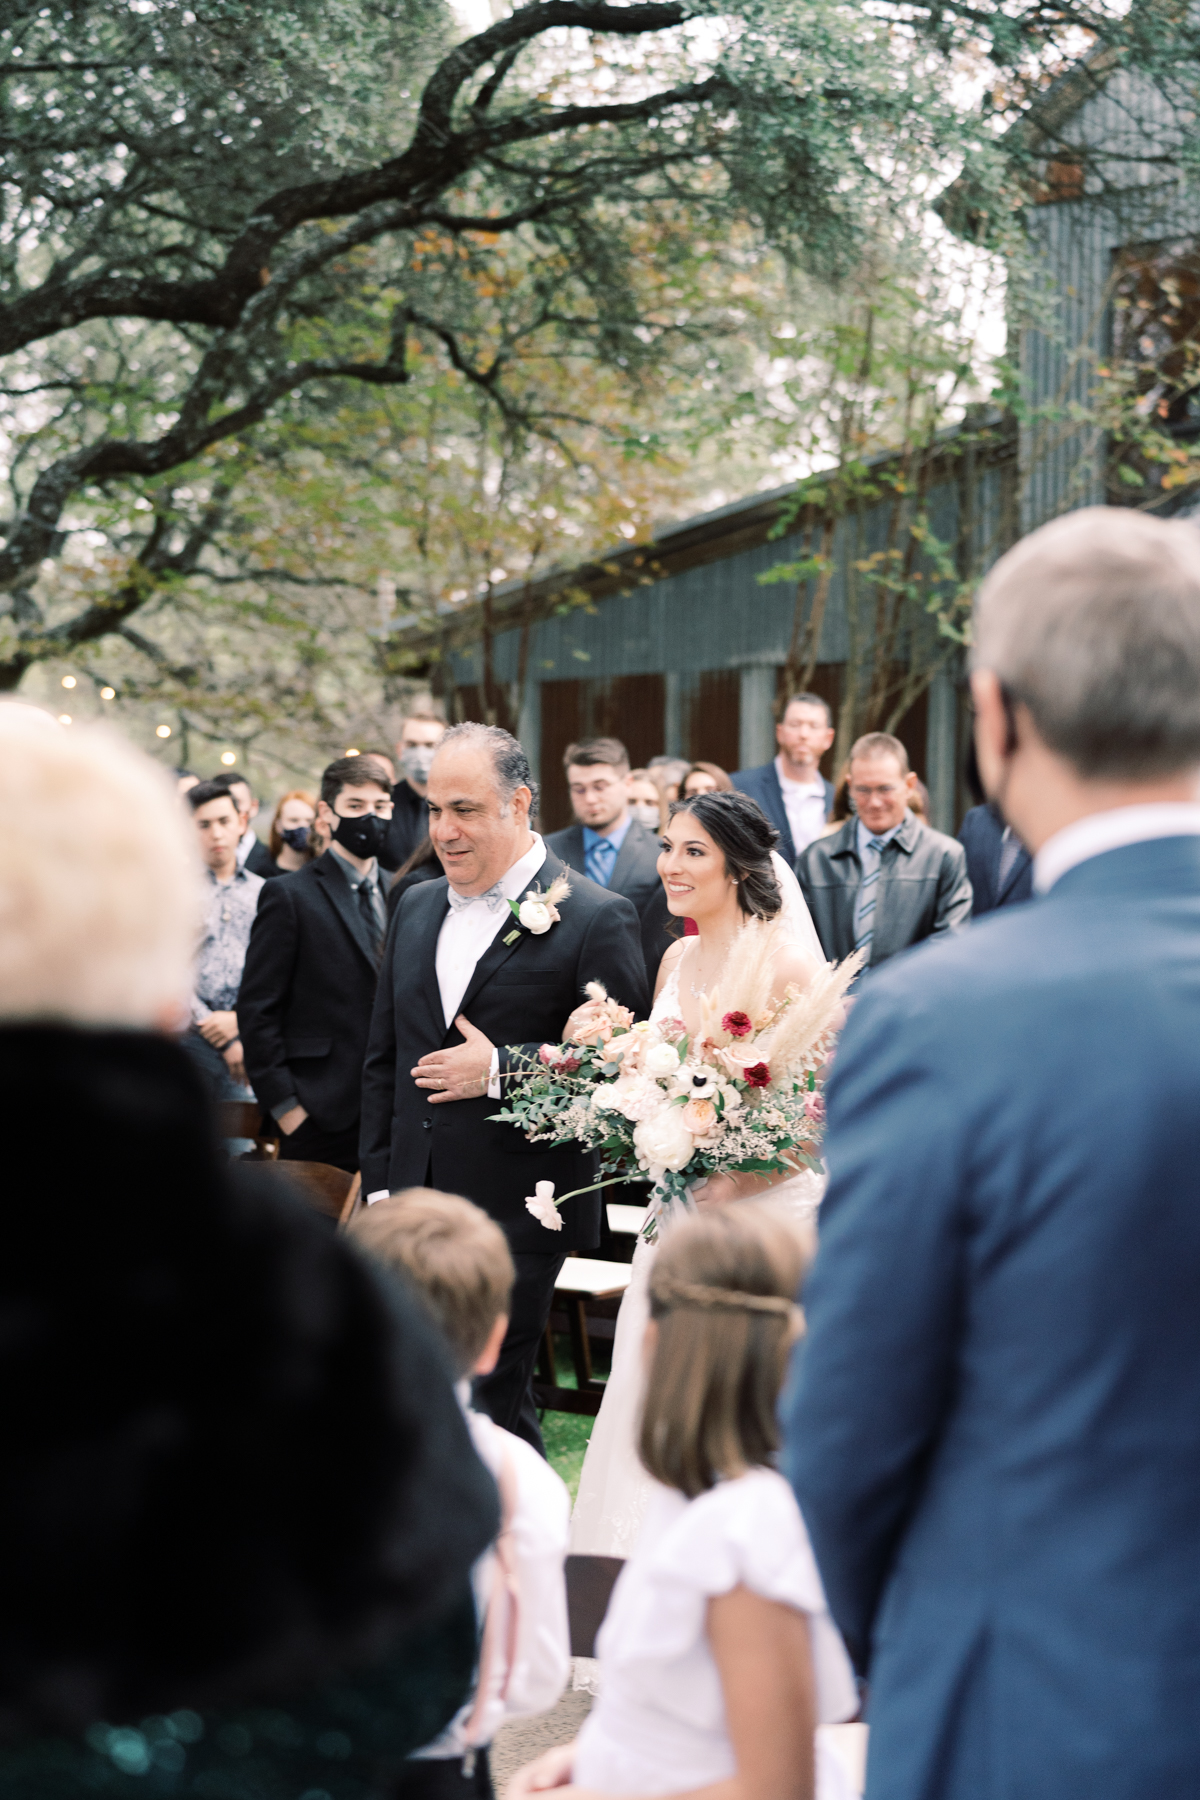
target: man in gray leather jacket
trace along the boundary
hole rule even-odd
[[[913,944],[954,930],[971,920],[972,893],[962,844],[920,822],[908,808],[908,796],[916,784],[903,744],[890,734],[872,733],[856,741],[850,755],[850,791],[856,812],[837,833],[816,839],[797,859],[796,872],[827,958],[841,960],[860,947],[872,968]]]

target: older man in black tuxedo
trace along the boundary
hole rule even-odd
[[[517,1272],[509,1329],[496,1371],[478,1384],[477,1399],[495,1420],[542,1449],[529,1381],[566,1250],[594,1248],[599,1236],[600,1195],[586,1194],[562,1207],[562,1232],[549,1232],[524,1205],[539,1180],[553,1181],[560,1196],[595,1180],[593,1158],[577,1148],[530,1144],[515,1127],[494,1122],[504,1074],[544,1041],[558,1041],[589,980],[601,981],[612,996],[644,1015],[648,996],[636,913],[629,901],[575,875],[557,921],[538,935],[518,923],[509,905],[536,887],[545,892],[564,867],[528,825],[535,786],[521,745],[501,729],[471,724],[449,730],[433,761],[427,788],[431,835],[446,875],[405,892],[390,926],[364,1070],[361,1154],[364,1193],[369,1197],[421,1184],[464,1195],[482,1206],[506,1231]]]
[[[661,959],[672,940],[666,932],[670,917],[657,863],[661,843],[657,835],[631,817],[629,797],[631,784],[630,761],[624,745],[613,737],[603,737],[569,745],[563,761],[576,823],[547,837],[547,848],[567,865],[606,888],[629,899],[638,913],[648,985],[652,991]]]

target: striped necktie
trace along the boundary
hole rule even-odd
[[[585,855],[585,871],[590,879],[607,889],[615,865],[616,857],[616,848],[608,837],[597,836],[596,840],[587,851]]]
[[[854,916],[856,949],[865,949],[869,952],[873,936],[878,884],[881,867],[881,853],[886,840],[876,837],[867,838],[865,849],[874,855],[864,856],[862,877]]]

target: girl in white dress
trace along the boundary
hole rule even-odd
[[[826,963],[796,879],[772,848],[777,835],[755,802],[740,793],[704,794],[672,806],[658,866],[672,914],[695,921],[700,935],[678,941],[664,955],[658,974],[652,1018],[681,1018],[692,1035],[700,1024],[700,995],[719,985],[723,967],[742,929],[752,922],[772,967],[772,1000],[778,1000],[790,984],[802,990]],[[657,1245],[638,1241],[631,1279],[619,1312],[610,1375],[586,1453],[571,1523],[571,1553],[628,1557],[636,1543],[651,1490],[636,1448],[644,1384],[641,1344],[648,1314],[647,1280]],[[699,1206],[764,1195],[803,1221],[814,1217],[823,1186],[822,1177],[808,1170],[794,1176],[737,1174],[713,1177],[692,1191]],[[593,1685],[585,1667],[576,1671],[577,1685]],[[568,1033],[589,1009],[581,1007],[568,1023]]]
[[[599,1637],[600,1695],[578,1738],[523,1769],[508,1789],[509,1800],[556,1789],[561,1800],[601,1800],[605,1796],[683,1796],[696,1800],[846,1800],[854,1791],[835,1756],[815,1733],[818,1721],[851,1718],[858,1705],[853,1673],[828,1611],[800,1512],[787,1481],[767,1465],[777,1444],[776,1405],[799,1316],[793,1302],[805,1261],[802,1235],[773,1208],[738,1204],[713,1209],[675,1224],[651,1270],[645,1348],[649,1378],[639,1451],[655,1483],[638,1545],[619,1578]]]

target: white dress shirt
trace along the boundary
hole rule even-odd
[[[776,756],[775,767],[780,785],[789,826],[797,855],[820,835],[826,823],[826,801],[824,784],[819,775],[812,783],[797,782],[786,774],[783,756]]]
[[[1123,806],[1088,815],[1055,833],[1038,851],[1033,862],[1033,886],[1036,893],[1045,894],[1070,869],[1105,852],[1132,844],[1175,836],[1200,835],[1200,805],[1181,802],[1166,802]]]
[[[244,867],[251,850],[258,841],[256,832],[251,824],[247,829],[238,845],[236,856],[239,868]]]
[[[522,899],[545,861],[546,851],[542,837],[534,832],[532,847],[508,869],[491,890],[458,909],[451,907],[442,923],[437,941],[435,968],[447,1028],[454,1022],[478,962],[500,932],[512,929],[516,922],[506,901]]]

